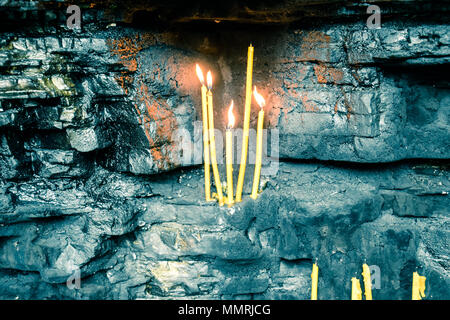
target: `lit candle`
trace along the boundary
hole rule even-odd
[[[370,269],[368,265],[364,263],[363,266],[363,272],[362,272],[365,290],[365,296],[366,300],[372,300],[371,280]]]
[[[229,207],[234,203],[233,190],[233,148],[232,141],[233,137],[232,130],[235,120],[232,110],[233,110],[233,100],[231,102],[228,113],[228,127],[226,131],[226,159],[227,181],[227,194],[228,198],[227,201]]]
[[[316,263],[314,263],[313,266],[311,277],[312,278],[311,293],[311,300],[317,300],[318,279],[318,267]]]
[[[209,148],[208,121],[207,98],[207,89],[205,85],[204,80],[203,74],[198,64],[197,63],[196,68],[197,75],[201,83],[202,110],[203,130],[203,141],[204,163],[204,170],[205,192],[205,201],[212,201],[211,197],[210,184],[210,159]]]
[[[239,202],[242,200],[242,195],[245,173],[246,166],[248,145],[249,133],[249,127],[251,107],[252,85],[253,59],[254,48],[251,44],[248,48],[247,70],[246,79],[246,93],[245,100],[244,121],[243,128],[242,147],[240,165],[238,180],[236,191],[236,201]]]
[[[351,299],[354,300],[362,300],[362,293],[359,279],[355,278],[357,277],[352,277],[351,282],[352,280],[352,288]]]
[[[221,183],[217,164],[216,151],[214,129],[213,101],[211,89],[212,89],[212,76],[210,71],[208,71],[207,76],[207,82],[208,90],[207,94],[208,108],[209,132],[210,145],[211,159],[211,163],[213,171],[214,179],[215,181],[219,205],[222,206],[224,202]]]
[[[265,104],[265,100],[257,91],[256,86],[255,86],[253,94],[255,98],[256,102],[257,102],[261,109],[258,115],[257,130],[257,140],[256,151],[255,166],[253,184],[251,198],[256,199],[258,195],[259,189],[260,176],[262,156],[262,146],[264,114],[263,108]]]
[[[412,297],[412,300],[422,300],[423,297],[425,297],[425,288],[426,278],[425,276],[421,276],[416,272],[414,272],[413,275]]]

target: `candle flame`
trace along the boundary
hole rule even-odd
[[[263,108],[265,104],[265,100],[257,91],[256,86],[254,86],[254,90],[253,94],[254,96],[256,101],[261,108]]]
[[[202,71],[198,64],[196,64],[196,72],[199,79],[202,85],[204,85],[204,79]]]
[[[208,71],[207,76],[207,83],[208,89],[211,89],[212,87],[212,78],[211,71]]]
[[[235,119],[234,115],[232,111],[234,106],[234,103],[232,99],[228,112],[228,127],[231,128],[233,127],[235,123]]]

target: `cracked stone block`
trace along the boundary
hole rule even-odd
[[[73,129],[68,128],[66,131],[71,146],[76,150],[82,152],[89,152],[98,149],[102,149],[107,147],[112,143],[107,138],[99,129],[90,127],[89,128]]]

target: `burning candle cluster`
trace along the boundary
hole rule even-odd
[[[251,198],[256,199],[259,192],[260,174],[261,170],[262,154],[264,113],[265,99],[258,92],[256,86],[252,89],[253,58],[254,48],[251,44],[248,48],[247,63],[246,87],[241,160],[235,197],[234,199],[233,176],[233,138],[232,129],[236,120],[233,113],[234,103],[232,100],[228,110],[228,123],[226,131],[226,153],[227,197],[224,199],[221,181],[217,164],[216,147],[214,129],[213,99],[212,88],[212,76],[211,71],[207,72],[206,86],[205,83],[203,73],[199,65],[196,65],[196,72],[201,84],[203,128],[204,165],[205,185],[205,201],[212,201],[216,198],[220,206],[227,204],[231,207],[236,202],[242,201],[242,196],[247,158],[250,122],[251,102],[253,96],[260,108],[257,125],[256,152],[255,166]],[[210,165],[212,167],[214,179],[216,187],[216,193],[211,195]]]

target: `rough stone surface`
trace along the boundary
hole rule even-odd
[[[84,154],[102,149],[98,160],[111,170],[141,174],[151,174],[201,162],[201,158],[184,159],[182,149],[201,147],[201,115],[198,82],[193,71],[196,62],[213,70],[215,85],[215,121],[218,129],[224,129],[226,112],[221,110],[232,99],[236,100],[237,124],[242,122],[245,75],[245,48],[251,40],[255,46],[254,82],[267,99],[265,125],[280,132],[280,158],[334,160],[358,162],[387,162],[413,158],[448,159],[450,150],[449,122],[450,116],[449,90],[446,74],[450,52],[447,25],[403,25],[387,22],[382,29],[370,30],[362,24],[334,25],[313,29],[270,30],[263,35],[252,30],[237,40],[235,34],[220,29],[210,34],[197,30],[187,33],[178,30],[171,33],[113,27],[90,34],[34,37],[5,35],[0,57],[0,65],[2,69],[0,95],[1,100],[0,125],[8,131],[21,131],[25,126],[35,131],[16,144],[24,145],[38,132],[44,130],[67,135],[67,144],[51,148],[66,150],[70,148]],[[10,151],[1,154],[11,176],[17,156],[28,158],[26,154]],[[251,124],[256,124],[256,110],[251,117]],[[237,46],[228,48],[227,44],[237,42]],[[183,131],[188,133],[187,140],[183,138]]]
[[[449,199],[447,194],[450,187],[448,166],[436,163],[420,164],[409,163],[384,166],[372,169],[324,164],[281,164],[277,177],[270,177],[257,202],[246,197],[242,203],[231,208],[207,204],[199,196],[202,192],[202,169],[196,169],[172,173],[156,177],[141,178],[107,171],[98,167],[87,181],[37,178],[26,183],[12,183],[2,188],[1,243],[0,259],[2,298],[36,298],[128,299],[145,298],[234,298],[245,297],[259,299],[309,299],[311,263],[317,258],[320,267],[319,299],[348,299],[350,295],[350,277],[360,272],[363,261],[380,267],[381,287],[373,291],[374,299],[410,299],[411,275],[417,266],[427,278],[427,299],[450,299],[448,266],[449,242]],[[68,290],[66,281],[78,267],[81,275],[81,290]]]
[[[426,299],[450,299],[449,248],[449,217],[450,99],[448,78],[450,50],[449,23],[442,18],[448,10],[447,1],[408,1],[372,1],[382,8],[382,29],[370,30],[365,25],[367,5],[354,1],[295,1],[267,4],[249,1],[235,7],[231,1],[222,8],[190,2],[190,10],[176,10],[164,1],[97,1],[80,1],[84,20],[80,31],[66,28],[65,1],[0,1],[0,299],[229,299],[309,299],[311,265],[317,259],[319,267],[319,299],[350,299],[350,278],[360,273],[363,262],[380,267],[381,287],[373,291],[374,299],[410,299],[412,272],[417,269],[427,277]],[[255,47],[254,83],[267,100],[265,127],[279,132],[279,168],[275,174],[261,177],[263,190],[256,202],[248,198],[253,167],[248,167],[244,201],[231,208],[203,202],[203,187],[200,86],[194,72],[195,62],[212,71],[214,78],[215,125],[220,133],[225,127],[226,106],[234,99],[237,125],[242,122],[247,45],[252,42]],[[80,269],[81,288],[76,290],[66,287],[67,280]],[[251,127],[256,126],[257,110],[253,104]]]

